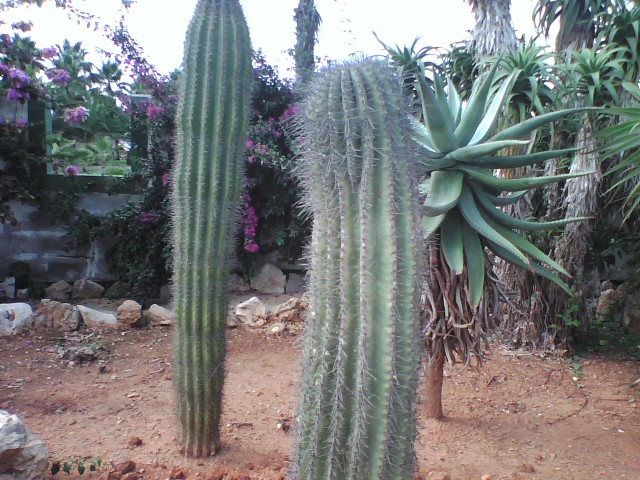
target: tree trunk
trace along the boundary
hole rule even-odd
[[[426,378],[426,396],[424,412],[426,418],[430,418],[439,420],[443,418],[442,398],[443,376],[444,365],[445,361],[444,346],[443,342],[436,342],[434,345],[434,350],[431,355],[428,362]]]

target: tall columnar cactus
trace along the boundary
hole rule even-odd
[[[420,238],[411,130],[404,108],[400,81],[385,64],[368,61],[328,70],[311,83],[301,113],[301,173],[314,219],[311,252],[311,288],[312,306],[305,344],[296,449],[291,478],[301,480],[330,479],[409,479],[413,470],[415,426],[414,407],[418,378],[420,347],[418,292],[420,265],[418,250]]]
[[[225,352],[225,323],[227,312],[226,284],[228,275],[228,261],[233,243],[241,181],[241,169],[248,122],[252,70],[249,32],[238,0],[199,0],[186,36],[183,79],[180,88],[177,143],[178,159],[173,177],[174,267],[175,300],[178,330],[177,351],[177,377],[178,407],[186,455],[199,457],[214,454],[219,444],[219,423],[221,410]]]

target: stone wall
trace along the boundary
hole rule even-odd
[[[9,266],[14,262],[21,261],[27,262],[31,267],[33,280],[51,283],[62,279],[69,282],[84,278],[100,281],[116,280],[108,271],[103,254],[113,242],[113,239],[102,239],[76,251],[67,252],[62,238],[65,232],[64,225],[53,225],[39,212],[36,205],[13,202],[11,206],[20,224],[16,227],[0,224],[0,280],[8,275]],[[138,200],[139,196],[130,194],[120,194],[108,195],[104,193],[85,193],[79,203],[79,207],[97,215],[104,215],[130,201]]]

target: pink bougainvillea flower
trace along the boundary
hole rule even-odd
[[[58,50],[54,47],[47,47],[42,49],[42,57],[46,59],[50,59],[56,56]]]
[[[65,110],[64,115],[64,119],[67,123],[72,124],[78,124],[83,122],[88,118],[89,110],[82,106],[80,106],[73,109],[69,109]]]
[[[260,247],[256,244],[252,242],[250,242],[244,246],[244,249],[252,253],[256,253],[259,251]]]
[[[78,174],[79,170],[77,166],[72,165],[65,167],[64,174],[67,176],[75,176]]]
[[[246,148],[249,149],[253,148],[255,145],[255,143],[251,140],[247,140],[246,144]]]
[[[163,174],[162,179],[163,186],[166,187],[168,186],[170,179],[170,174],[171,173],[167,172]]]
[[[155,223],[160,219],[160,215],[155,213],[143,212],[135,217],[135,220],[141,223]]]
[[[18,128],[23,128],[27,127],[28,123],[27,121],[22,119],[17,119],[15,123]]]
[[[23,98],[23,94],[12,88],[9,88],[7,93],[7,97],[6,98],[11,101],[17,101]]]
[[[58,85],[63,86],[67,86],[70,79],[71,79],[71,75],[67,71],[60,69],[54,69],[56,70],[51,70],[47,72],[47,76],[51,79],[52,83]]]
[[[162,107],[154,105],[149,105],[147,109],[147,115],[149,120],[154,121],[158,121],[162,119],[164,114],[165,114],[165,109]]]

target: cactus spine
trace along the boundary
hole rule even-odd
[[[418,380],[420,345],[418,298],[420,260],[417,248],[420,241],[411,131],[401,95],[400,81],[384,64],[366,61],[328,70],[310,84],[310,92],[302,107],[300,125],[302,145],[301,173],[314,219],[311,253],[311,315],[306,333],[296,447],[291,478],[299,480],[332,479],[412,479],[414,460],[415,417],[413,412]]]
[[[225,352],[225,323],[227,312],[226,288],[228,273],[228,259],[232,249],[241,181],[241,169],[248,122],[252,70],[249,32],[238,0],[199,0],[185,40],[184,70],[180,88],[177,145],[178,157],[173,177],[174,279],[178,337],[177,342],[177,375],[178,409],[186,455],[198,457],[215,454],[219,444],[219,425],[221,410]]]

